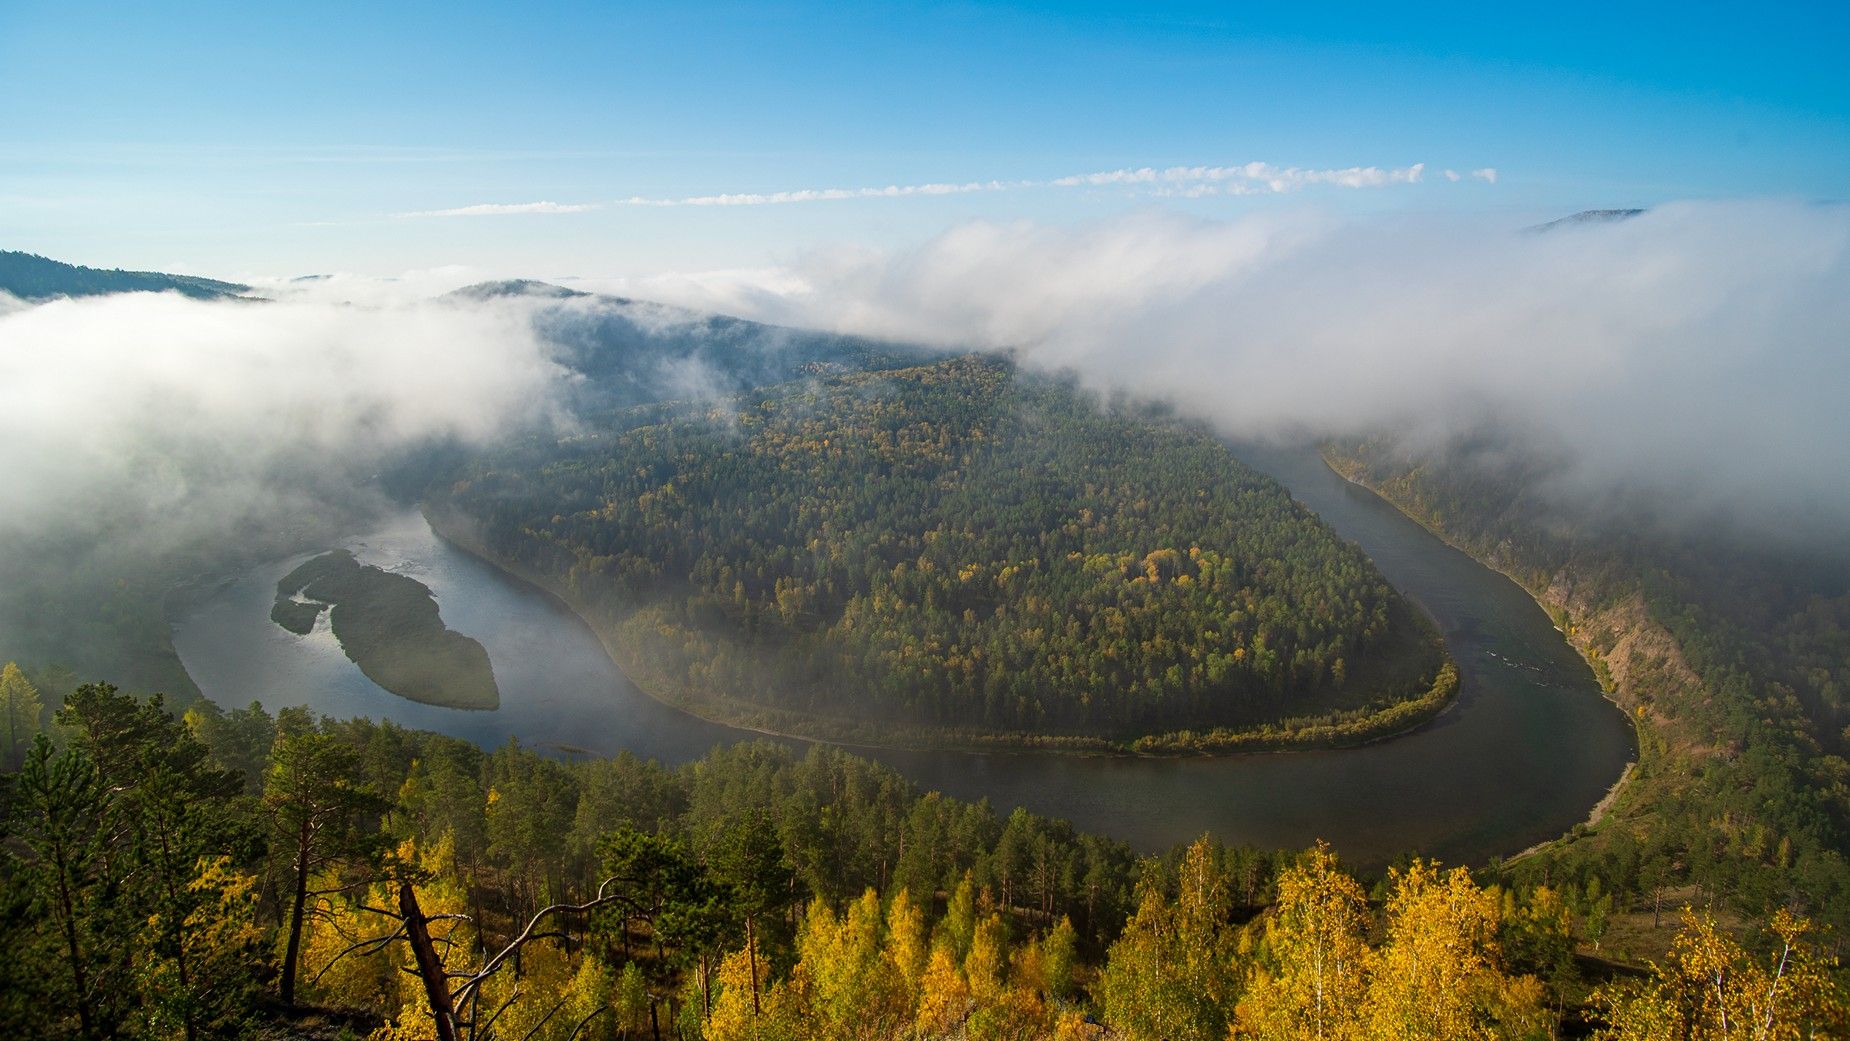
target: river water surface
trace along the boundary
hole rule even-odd
[[[1592,674],[1539,607],[1514,583],[1446,545],[1382,500],[1334,474],[1311,450],[1240,447],[1240,458],[1279,479],[1298,498],[1370,555],[1386,578],[1436,620],[1462,675],[1457,705],[1416,733],[1359,749],[1207,758],[1136,758],[1053,754],[865,751],[925,787],[966,799],[988,798],[1003,814],[1018,804],[1153,851],[1210,832],[1226,841],[1296,848],[1324,837],[1350,862],[1374,867],[1409,849],[1452,862],[1483,860],[1555,836],[1580,821],[1620,775],[1634,748],[1623,714],[1603,699]],[[480,640],[491,658],[503,700],[495,712],[464,711],[412,703],[376,687],[344,656],[323,617],[315,633],[299,638],[268,620],[277,580],[309,555],[273,562],[227,583],[178,620],[173,637],[183,662],[202,690],[221,705],[307,706],[324,715],[381,717],[496,747],[511,737],[543,748],[609,754],[625,749],[674,764],[753,735],[689,716],[646,697],[616,668],[585,624],[550,598],[436,538],[418,512],[408,511],[345,544],[361,561],[417,578],[432,590],[447,626]]]

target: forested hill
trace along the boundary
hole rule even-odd
[[[966,355],[908,369],[829,376],[748,394],[733,407],[658,407],[627,429],[528,443],[479,464],[433,505],[433,515],[473,518],[478,549],[562,591],[600,628],[624,665],[656,694],[731,721],[827,736],[893,738],[895,728],[1126,740],[1168,735],[1169,743],[1212,748],[1217,739],[1178,731],[1251,728],[1322,716],[1324,742],[1371,736],[1434,708],[1442,654],[1428,628],[1393,592],[1362,553],[1201,431],[1101,409],[1072,387],[1019,373],[1003,359]]]
[[[44,532],[31,547],[0,558],[0,658],[68,666],[84,679],[111,679],[143,691],[163,691],[187,703],[199,693],[173,650],[167,608],[186,601],[173,590],[205,573],[226,574],[258,561],[325,549],[368,522],[369,493],[344,502],[326,496],[312,515],[298,511],[283,525],[188,543],[157,555],[108,551],[138,540],[58,530]],[[560,400],[588,426],[602,426],[617,412],[666,399],[717,399],[754,387],[826,374],[912,365],[928,355],[921,349],[828,333],[790,329],[533,282],[487,282],[448,294],[458,306],[524,307],[547,351],[571,376],[556,390]],[[137,289],[170,289],[196,296],[233,294],[246,287],[200,279],[83,268],[22,254],[0,253],[0,289],[23,298]],[[405,454],[383,470],[379,481],[393,498],[414,499],[460,451],[445,443]],[[142,523],[127,500],[100,507],[85,519],[101,531],[129,532]]]
[[[239,296],[248,292],[249,286],[193,276],[114,269],[102,269],[70,264],[23,252],[0,251],[0,291],[28,301],[132,292],[176,292],[198,299],[212,299]]]

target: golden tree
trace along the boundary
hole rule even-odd
[[[43,711],[40,693],[15,662],[7,662],[0,670],[0,769],[18,770],[39,731]]]
[[[908,1007],[916,1007],[920,986],[929,956],[923,908],[911,901],[908,890],[902,887],[893,897],[888,908],[884,955],[892,966]]]
[[[914,1017],[914,1029],[919,1036],[934,1037],[947,1035],[959,1029],[970,1014],[971,998],[970,990],[951,947],[949,939],[934,944],[920,985],[920,993]]]
[[[787,988],[774,986],[769,982],[769,964],[742,948],[723,959],[718,972],[719,992],[701,1032],[707,1041],[789,1041],[808,1036],[802,1027],[802,1019],[793,1008]],[[752,984],[756,972],[756,989]]]
[[[1498,895],[1478,887],[1463,867],[1444,872],[1434,863],[1416,860],[1409,868],[1393,872],[1394,888],[1388,903],[1387,941],[1377,953],[1363,1014],[1366,1036],[1384,1041],[1466,1041],[1530,1035],[1539,1023],[1540,988],[1532,981],[1518,982],[1502,973],[1496,939],[1500,916]]]
[[[1341,871],[1329,847],[1321,842],[1278,878],[1278,902],[1264,929],[1267,964],[1257,968],[1237,1009],[1236,1035],[1278,1041],[1361,1037],[1361,1011],[1368,987],[1367,969],[1371,954],[1364,939],[1370,916],[1365,892],[1351,877]]]
[[[845,1039],[876,1039],[894,1036],[911,1017],[899,968],[884,954],[882,940],[882,912],[877,894],[870,888],[838,918],[820,899],[812,904],[797,937],[799,959],[790,984],[796,987],[817,1035]]]
[[[1654,966],[1649,981],[1601,990],[1594,995],[1594,1004],[1608,1026],[1596,1036],[1604,1041],[1707,1041],[1723,1039],[1769,1041],[1850,1037],[1850,998],[1832,979],[1837,960],[1819,951],[1811,938],[1814,928],[1808,920],[1782,909],[1775,914],[1770,927],[1776,942],[1767,959],[1755,958],[1734,939],[1719,931],[1712,916],[1685,910],[1685,924],[1662,964]]]
[[[1226,880],[1205,837],[1188,848],[1178,873],[1176,899],[1171,902],[1156,884],[1144,885],[1137,910],[1109,951],[1107,965],[1099,980],[1097,995],[1107,1025],[1134,1041],[1219,1041],[1226,1033],[1236,991],[1233,932],[1228,922],[1229,904]]]

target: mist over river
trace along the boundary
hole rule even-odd
[[[1515,584],[1448,546],[1374,495],[1338,477],[1311,450],[1239,447],[1240,458],[1273,476],[1371,557],[1388,580],[1435,619],[1460,670],[1458,703],[1418,732],[1360,749],[1204,758],[1135,758],[1036,753],[985,753],[860,750],[922,785],[965,799],[988,798],[1003,814],[1018,804],[1153,851],[1210,832],[1229,842],[1293,848],[1326,838],[1352,863],[1376,866],[1412,848],[1451,862],[1480,861],[1555,836],[1580,821],[1618,778],[1633,752],[1631,729],[1620,712],[1602,698],[1593,675],[1539,607]],[[203,692],[221,705],[307,706],[324,715],[382,717],[494,747],[515,736],[524,744],[569,753],[612,754],[624,750],[678,764],[712,747],[758,736],[692,717],[650,699],[626,679],[585,624],[556,601],[437,538],[419,513],[409,510],[341,544],[363,562],[416,578],[431,589],[447,625],[486,647],[502,696],[499,710],[465,711],[410,702],[374,686],[342,652],[324,617],[307,637],[293,635],[269,620],[276,582],[311,553],[259,567],[222,586],[177,620],[173,642]]]

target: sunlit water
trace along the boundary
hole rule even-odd
[[[1462,674],[1458,703],[1432,724],[1413,734],[1357,750],[1166,759],[1023,753],[866,752],[925,786],[967,799],[987,798],[1002,812],[1020,804],[1153,850],[1209,832],[1229,841],[1289,848],[1328,838],[1349,861],[1375,865],[1411,849],[1457,862],[1508,854],[1563,831],[1582,819],[1619,775],[1632,752],[1630,728],[1547,617],[1516,585],[1441,542],[1374,495],[1345,482],[1308,451],[1241,448],[1242,458],[1280,479],[1297,497],[1369,553],[1388,580],[1437,620]],[[306,705],[323,715],[386,718],[495,747],[511,737],[541,748],[609,754],[625,749],[672,764],[752,735],[682,714],[644,695],[614,666],[583,622],[552,599],[439,540],[417,512],[405,512],[377,530],[344,543],[361,561],[414,577],[432,589],[447,625],[480,641],[490,655],[503,700],[495,712],[453,710],[406,701],[375,686],[344,656],[324,620],[309,637],[294,636],[268,620],[276,581],[309,555],[275,562],[227,583],[177,622],[174,644],[199,687],[220,704]]]

